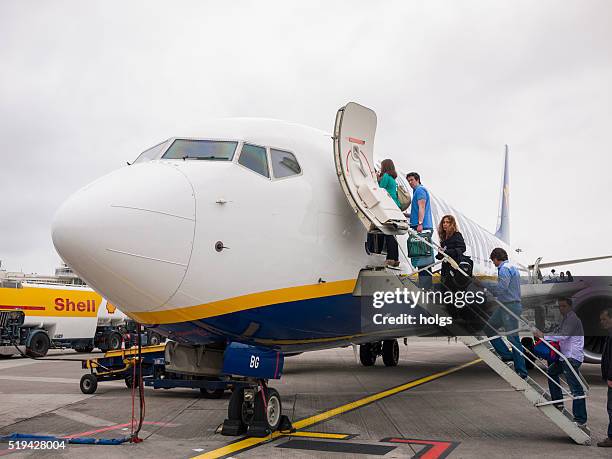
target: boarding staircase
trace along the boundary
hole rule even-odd
[[[447,331],[454,336],[469,348],[485,363],[514,389],[522,394],[535,407],[578,444],[587,445],[592,444],[588,429],[578,426],[573,420],[572,414],[565,409],[561,410],[554,405],[581,398],[585,398],[588,391],[587,385],[568,363],[568,365],[583,387],[585,396],[579,397],[574,397],[565,383],[561,380],[559,386],[564,397],[559,400],[552,400],[548,388],[542,387],[536,380],[529,376],[525,379],[521,378],[508,363],[504,362],[494,350],[490,342],[501,336],[486,337],[455,321],[451,325],[446,327]],[[419,289],[415,275],[419,270],[431,268],[442,262],[437,260],[433,265],[420,268],[408,275],[399,275],[395,273],[401,287],[415,291]],[[533,332],[534,330],[526,320],[516,315],[503,304],[494,298],[489,298],[508,313],[514,316],[520,325],[518,330],[505,331],[504,335],[526,331]],[[504,339],[507,344],[522,354],[526,361],[531,363],[535,368],[529,371],[538,371],[554,384],[558,384],[549,377],[545,368],[540,367],[539,363],[534,356],[516,348],[511,342]],[[418,305],[433,315],[437,314],[448,315],[448,311],[445,305],[428,303],[427,305]],[[488,316],[483,315],[482,311],[476,311],[482,324],[488,320]],[[550,349],[557,353],[562,360],[566,360],[565,356],[555,348],[549,345]],[[449,257],[444,257],[455,269],[459,269],[456,263]],[[437,249],[431,242],[422,239],[422,241]],[[388,286],[394,289],[400,285]],[[406,254],[403,255],[409,260]]]
[[[523,379],[506,363],[502,361],[495,351],[491,348],[489,342],[492,338],[484,338],[473,336],[456,336],[460,341],[468,347],[494,371],[517,391],[521,392],[539,411],[547,417],[578,444],[590,445],[591,439],[587,430],[578,426],[573,420],[572,414],[565,409],[562,411],[556,408],[555,404],[576,399],[562,383],[561,388],[564,399],[552,401],[548,390],[530,377]],[[541,370],[537,363],[530,360],[534,364],[534,368]],[[523,353],[525,360],[530,358]]]

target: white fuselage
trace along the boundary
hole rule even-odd
[[[78,191],[58,210],[53,227],[53,241],[62,258],[92,287],[135,319],[152,324],[181,323],[320,295],[349,290],[360,269],[367,265],[382,264],[382,257],[367,255],[364,249],[366,231],[347,202],[336,177],[330,134],[303,126],[272,120],[241,119],[220,121],[203,127],[199,138],[233,140],[240,142],[232,161],[162,159],[140,162],[113,172]],[[488,259],[491,248],[509,246],[446,204],[430,189],[435,225],[444,214],[454,214],[475,264],[476,275],[496,275],[496,269]],[[292,152],[300,163],[301,174],[279,179],[267,178],[237,163],[244,142],[269,148],[276,148]],[[412,270],[400,253],[405,273]],[[400,246],[405,249],[405,237],[400,236]]]

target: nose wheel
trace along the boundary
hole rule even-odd
[[[280,395],[275,389],[267,388],[267,391],[261,390],[255,400],[254,420],[249,429],[250,433],[253,429],[262,431],[263,435],[252,434],[254,436],[265,436],[279,428],[282,411],[282,405]]]
[[[224,421],[221,434],[226,435],[237,436],[245,433],[249,436],[258,437],[265,437],[278,430],[292,430],[291,424],[287,416],[282,415],[282,403],[280,395],[275,389],[268,387],[263,381],[257,384],[250,384],[243,387],[237,387],[233,392],[228,405],[228,418]]]

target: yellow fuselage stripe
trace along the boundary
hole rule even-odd
[[[313,425],[379,400],[407,390],[448,375],[475,364],[481,361],[481,359],[477,359],[463,364],[407,383],[337,407],[319,414],[303,419],[294,423],[293,427],[297,429],[303,429]],[[264,438],[246,438],[231,444],[205,453],[197,456],[191,459],[211,459],[224,457],[255,446],[268,441],[285,435],[279,432],[275,432],[271,435]]]
[[[134,319],[142,323],[151,324],[167,324],[208,318],[269,305],[331,296],[352,293],[355,287],[356,279],[337,281],[265,291],[226,299],[198,305],[175,309],[146,312],[130,312],[129,315]]]
[[[251,309],[278,304],[352,293],[355,287],[356,279],[337,281],[278,289],[254,293],[202,304],[174,309],[143,312],[128,312],[129,316],[140,323],[151,324],[170,324],[198,320]],[[476,277],[480,280],[493,280],[497,278],[485,275]]]

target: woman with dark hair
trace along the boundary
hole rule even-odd
[[[397,175],[393,161],[390,159],[386,159],[381,162],[381,169],[378,175],[378,182],[380,187],[385,189],[400,209],[401,207],[397,193],[397,188],[398,186],[396,181]],[[399,251],[397,241],[393,235],[386,235],[385,238],[387,250],[386,266],[393,269],[399,269]]]
[[[453,215],[445,215],[441,220],[438,229],[438,233],[441,247],[440,251],[454,259],[459,264],[462,256],[466,250],[466,245],[463,236],[458,230],[456,220]],[[441,271],[441,281],[444,290],[454,290],[455,285],[451,280],[449,275],[451,270],[449,262],[443,261]],[[435,257],[440,260],[444,258],[441,252]]]

